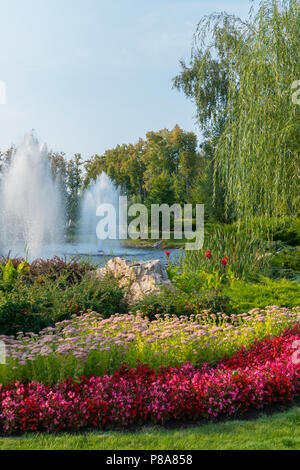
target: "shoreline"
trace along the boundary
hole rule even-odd
[[[163,240],[159,240],[157,241],[153,240],[149,241],[145,240],[126,240],[121,244],[125,247],[130,248],[134,247],[135,248],[146,249],[144,248],[151,249],[185,249],[185,241]]]

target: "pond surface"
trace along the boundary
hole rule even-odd
[[[80,243],[65,243],[49,247],[44,247],[42,253],[38,256],[44,259],[49,259],[55,256],[63,257],[65,256],[69,259],[75,256],[80,256],[85,259],[90,259],[92,262],[103,266],[111,257],[119,257],[130,260],[144,261],[158,259],[167,264],[167,258],[165,254],[165,250],[161,248],[143,247],[134,247],[118,246],[112,247],[103,251],[92,245]],[[15,246],[11,251],[10,257],[26,257],[26,252],[22,246]],[[167,249],[170,253],[170,258],[172,262],[184,255],[184,249]],[[4,256],[8,254],[9,249],[2,249],[1,251]]]

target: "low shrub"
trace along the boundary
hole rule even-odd
[[[32,312],[32,303],[24,301],[15,302],[10,300],[7,300],[0,304],[0,333],[6,335],[15,335],[19,332],[22,331],[26,333],[33,332],[38,332],[54,323],[45,315]]]
[[[272,278],[285,278],[293,281],[300,282],[300,246],[296,247],[281,247],[271,256],[270,261],[270,265],[268,271],[268,276]]]
[[[266,239],[268,237],[275,241],[283,241],[286,245],[295,246],[300,246],[300,219],[295,217],[291,218],[286,217],[281,220],[266,220],[263,227],[264,229],[264,235]]]
[[[244,281],[237,281],[229,286],[224,287],[223,293],[230,298],[226,312],[239,313],[246,312],[254,308],[263,308],[267,305],[271,305],[275,304],[281,307],[287,307],[292,308],[300,305],[300,288],[299,284],[284,279],[280,280],[272,280],[264,277],[259,283],[248,283]]]
[[[1,256],[0,261],[0,279],[3,278],[3,269],[6,265],[11,264],[15,270],[23,271],[26,274],[25,279],[29,282],[38,277],[46,276],[50,279],[54,280],[62,276],[71,283],[80,281],[85,274],[96,269],[96,265],[91,263],[89,259],[85,259],[80,256],[75,256],[69,259],[65,256],[63,257],[55,256],[49,259],[38,258],[30,263],[25,258],[10,258],[10,251],[7,256]]]
[[[77,381],[69,380],[53,386],[47,386],[34,382],[24,384],[17,382],[0,388],[0,431],[6,434],[22,432],[76,430],[88,427],[98,429],[103,428],[106,424],[126,426],[132,424],[140,425],[146,422],[165,423],[173,419],[215,419],[245,413],[251,409],[260,409],[274,403],[280,404],[290,402],[300,394],[300,369],[296,362],[293,346],[300,341],[300,328],[296,326],[278,337],[266,339],[251,346],[249,351],[243,349],[235,354],[231,359],[221,361],[215,369],[205,365],[200,369],[196,369],[188,363],[180,367],[155,370],[142,364],[132,370],[125,366],[113,375],[101,377],[84,377]]]
[[[80,281],[85,274],[97,268],[96,265],[92,264],[90,260],[86,260],[80,256],[76,256],[71,258],[54,256],[52,259],[36,259],[30,263],[23,258],[10,258],[10,251],[6,257],[2,256],[0,259],[0,279],[3,274],[3,268],[10,262],[16,271],[21,265],[26,267],[22,270],[26,272],[25,280],[32,281],[33,279],[46,276],[48,278],[54,280],[62,276],[69,282],[72,283]]]
[[[138,302],[135,305],[132,309],[135,312],[140,312],[143,316],[147,316],[150,320],[154,320],[158,314],[163,317],[167,315],[175,315],[179,316],[183,315],[189,316],[198,314],[204,310],[209,310],[213,313],[228,311],[229,297],[225,296],[221,292],[217,292],[213,289],[202,292],[190,294],[176,290],[166,289],[159,293],[154,293],[146,296]]]
[[[254,218],[246,223],[242,221],[236,222],[231,225],[224,226],[225,231],[236,232],[238,231],[246,236],[258,238],[264,240],[280,241],[290,246],[300,246],[300,217],[284,217],[282,218],[264,218],[263,220],[256,218]]]
[[[31,276],[37,277],[41,277],[46,276],[51,279],[55,280],[63,276],[66,281],[73,283],[80,281],[87,273],[96,269],[96,265],[92,264],[90,260],[86,260],[80,256],[76,256],[70,259],[63,257],[54,256],[53,258],[45,260],[41,259],[34,260],[29,266]]]
[[[56,322],[71,318],[72,315],[92,309],[96,310],[106,318],[113,314],[125,312],[127,308],[124,290],[120,288],[117,281],[110,276],[106,276],[101,279],[94,279],[86,274],[79,282],[70,282],[69,273],[64,274],[60,274],[55,280],[51,275],[36,278],[30,282],[24,277],[20,278],[14,285],[12,290],[2,292],[2,304],[0,304],[0,334],[15,335],[20,331],[38,333],[44,326],[54,326]]]

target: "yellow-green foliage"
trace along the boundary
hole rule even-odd
[[[230,298],[229,311],[243,313],[254,307],[263,308],[268,305],[277,305],[281,307],[294,307],[300,305],[300,284],[283,279],[278,281],[266,278],[258,283],[247,283],[243,281],[237,281],[230,286],[224,288],[224,294]]]

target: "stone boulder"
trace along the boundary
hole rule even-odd
[[[130,304],[133,304],[139,300],[145,295],[153,293],[159,293],[162,286],[172,288],[172,285],[169,279],[164,265],[160,260],[142,261],[131,262],[118,257],[110,259],[105,267],[97,269],[94,274],[98,277],[102,277],[107,273],[111,273],[113,277],[119,280],[120,287],[128,288],[127,295],[127,299]]]

